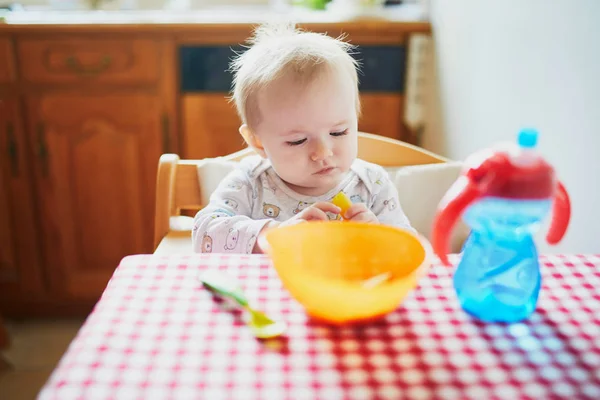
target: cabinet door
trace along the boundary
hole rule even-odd
[[[43,290],[36,237],[36,215],[31,190],[30,173],[25,139],[22,128],[20,115],[16,99],[0,99],[0,279],[0,298],[13,298],[18,295],[25,295],[38,294]]]
[[[0,82],[5,83],[13,81],[15,78],[15,65],[13,55],[13,49],[11,40],[7,38],[0,37]]]
[[[30,99],[29,105],[31,117],[30,138],[36,158],[35,173],[47,274],[54,289],[71,297],[97,298],[102,292],[120,260],[126,255],[152,252],[153,207],[157,162],[163,150],[165,118],[159,96],[147,94],[87,95],[56,93]]]
[[[395,94],[365,93],[361,93],[361,100],[362,114],[358,126],[360,131],[366,132],[388,137],[394,139],[406,141],[407,139],[403,122],[403,95]]]
[[[196,159],[224,156],[247,147],[245,142],[239,132],[240,121],[234,107],[222,93],[205,93],[182,96],[183,136],[184,147],[183,158]]]

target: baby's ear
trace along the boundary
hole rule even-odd
[[[239,132],[244,139],[247,144],[253,149],[263,158],[267,158],[266,153],[259,138],[257,136],[245,123],[239,127]]]

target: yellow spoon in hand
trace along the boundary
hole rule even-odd
[[[267,339],[276,337],[282,335],[286,329],[286,325],[282,322],[278,321],[274,321],[261,312],[249,306],[248,300],[240,287],[234,278],[222,272],[215,270],[210,270],[203,273],[199,278],[205,287],[213,292],[225,297],[233,299],[248,312],[249,317],[246,322],[256,338]]]

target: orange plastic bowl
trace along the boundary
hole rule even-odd
[[[425,238],[397,228],[378,224],[332,221],[328,222],[311,222],[269,230],[261,239],[261,247],[265,249],[285,288],[304,308],[311,317],[335,324],[357,323],[377,319],[395,310],[418,283],[419,278],[424,274],[429,266],[432,252],[430,244]],[[387,274],[388,279],[373,286],[366,282],[381,274]]]

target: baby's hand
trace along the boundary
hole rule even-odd
[[[283,222],[270,221],[264,226],[259,235],[262,235],[266,230],[278,227],[281,227],[293,225],[304,222],[311,221],[328,221],[329,219],[326,213],[327,212],[338,214],[342,211],[340,208],[331,203],[325,202],[320,202],[312,205],[288,220]],[[253,254],[261,254],[263,251],[258,240],[257,240],[253,250]]]
[[[346,220],[357,222],[377,223],[379,222],[377,216],[362,203],[356,203],[351,206],[346,212],[343,216]]]
[[[312,221],[328,221],[329,219],[326,213],[329,212],[336,214],[340,214],[341,210],[340,208],[333,204],[328,202],[318,202],[303,210],[295,216],[290,219],[279,224],[279,226],[284,226],[293,225],[301,222]]]

